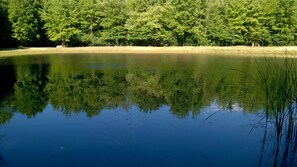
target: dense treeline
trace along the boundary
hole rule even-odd
[[[193,46],[208,45],[230,46],[231,45],[262,45],[266,46],[273,45],[297,45],[297,19],[296,0],[182,0],[71,0],[0,0],[0,33],[1,47],[5,44],[16,42],[20,45],[27,46],[46,46],[59,44],[72,46],[93,45],[121,45],[180,46],[189,45]]]

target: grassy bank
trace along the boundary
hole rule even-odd
[[[129,47],[131,46],[125,47],[71,47],[53,48],[47,47],[40,48],[8,49],[4,49],[0,50],[0,57],[6,56],[27,55],[55,54],[61,54],[59,53],[65,54],[70,53],[68,54],[77,53],[115,53],[134,54],[132,53],[139,54],[192,54],[215,55],[219,55],[242,56],[252,56],[250,55],[259,56],[282,56],[286,55],[292,56],[297,55],[297,47],[252,47],[244,46],[222,47]]]

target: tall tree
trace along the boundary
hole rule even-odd
[[[38,12],[40,5],[40,1],[38,0],[9,0],[9,20],[11,21],[12,25],[12,29],[13,33],[12,37],[16,39],[20,44],[25,45],[30,45],[36,43],[41,36],[40,31],[42,24],[39,18]]]
[[[100,24],[103,13],[100,9],[100,4],[101,0],[80,0],[78,4],[80,8],[78,18],[79,16],[79,23],[80,27],[79,28],[82,32],[79,37],[83,45],[100,45],[101,43],[100,39],[102,27],[100,27]]]
[[[170,0],[166,3],[166,7],[168,10],[168,14],[167,12],[165,16],[166,22],[166,27],[168,27],[168,30],[172,31],[173,35],[174,36],[176,40],[176,44],[181,46],[186,45],[197,45],[198,39],[200,43],[200,40],[202,32],[201,27],[201,22],[199,22],[200,11],[201,1],[199,0],[187,0],[183,1],[179,0]]]
[[[245,44],[248,45],[265,45],[269,44],[271,40],[270,38],[270,34],[268,29],[269,28],[265,26],[265,22],[266,22],[270,19],[265,14],[262,7],[264,4],[263,0],[251,0],[253,1],[248,1],[246,2],[247,14],[244,25],[248,31],[244,34]]]
[[[79,28],[79,21],[78,17],[79,11],[78,0],[44,0],[43,3],[43,8],[41,11],[41,17],[45,23],[44,27],[47,31],[47,34],[50,40],[61,43],[63,45],[70,45],[75,42],[75,38],[82,32]]]
[[[164,7],[159,4],[156,4],[152,6],[144,7],[140,7],[139,10],[129,12],[130,17],[127,22],[126,26],[128,30],[128,38],[133,44],[138,45],[151,45],[156,46],[171,45],[173,40],[173,37],[171,32],[167,31],[165,26],[164,19],[163,20],[166,10]]]
[[[245,43],[244,34],[246,34],[248,31],[247,27],[245,27],[245,19],[247,16],[247,9],[245,5],[246,5],[246,0],[242,1],[230,0],[231,1],[227,1],[227,15],[228,21],[227,19],[228,25],[228,26],[230,29],[230,35],[231,39],[230,43],[233,45],[242,45]]]
[[[294,38],[296,31],[296,20],[293,18],[296,16],[296,12],[294,9],[295,3],[296,5],[296,0],[278,0],[274,1],[274,9],[275,9],[273,13],[274,17],[271,21],[270,27],[272,42],[273,45],[293,45],[294,43]]]
[[[207,37],[209,41],[209,45],[216,45],[218,46],[231,45],[230,30],[228,25],[227,10],[227,2],[223,0],[209,0],[207,4],[206,8],[202,9],[205,14],[206,21],[205,22],[205,29]]]
[[[128,12],[126,1],[120,0],[102,0],[102,2],[100,6],[101,7],[102,15],[102,19],[100,25],[103,28],[101,32],[101,39],[104,45],[124,45],[126,40],[127,34],[127,30],[125,26],[126,22],[127,22]]]

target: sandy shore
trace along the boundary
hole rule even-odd
[[[61,54],[59,53],[65,54],[70,53],[68,54],[81,53],[111,53],[134,54],[186,54],[209,55],[219,55],[242,56],[286,56],[284,55],[291,56],[297,56],[297,47],[252,47],[244,46],[222,47],[134,47],[128,46],[124,47],[120,46],[114,47],[64,47],[60,48],[48,47],[18,49],[14,49],[0,50],[0,56],[6,56],[29,55],[33,55],[56,54]]]

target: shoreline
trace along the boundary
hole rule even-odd
[[[270,56],[281,57],[288,56],[293,57],[297,56],[297,46],[268,47],[263,47],[241,46],[229,46],[225,47],[213,46],[185,47],[150,47],[128,46],[109,46],[111,47],[99,46],[93,47],[87,46],[89,47],[63,47],[59,48],[53,47],[32,47],[21,49],[17,48],[7,49],[0,50],[0,57],[12,56],[29,55],[34,55],[57,54],[104,54],[177,54],[208,55],[241,56]]]

